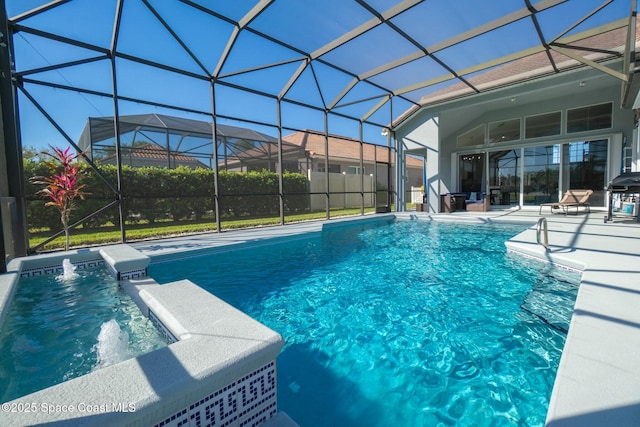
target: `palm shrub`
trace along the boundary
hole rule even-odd
[[[45,186],[36,193],[49,199],[44,206],[53,206],[57,208],[59,212],[65,235],[65,250],[69,250],[69,226],[70,216],[73,209],[76,197],[84,199],[86,186],[79,183],[77,155],[72,154],[68,146],[64,151],[61,148],[50,146],[51,151],[45,151],[41,153],[45,158],[42,163],[49,169],[50,176],[36,176],[32,178],[33,184]]]

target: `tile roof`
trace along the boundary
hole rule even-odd
[[[562,71],[587,67],[584,63],[558,52],[552,49],[534,53],[530,55],[498,65],[478,74],[470,74],[466,79],[469,85],[459,82],[424,96],[420,99],[420,106],[413,106],[398,117],[394,122],[395,127],[423,107],[435,106],[441,103],[493,90],[507,87],[528,81],[556,74]],[[584,37],[564,38],[551,45],[570,51],[587,59],[596,62],[616,57],[620,58],[624,54],[627,36],[627,26]],[[636,25],[635,46],[640,46],[640,25]],[[564,44],[559,41],[566,40]]]
[[[142,160],[159,161],[167,162],[168,154],[166,149],[155,144],[149,143],[138,147],[128,148],[129,147],[123,148],[121,156],[125,159],[128,159],[122,162],[126,164],[132,160]],[[197,158],[182,154],[179,152],[171,151],[170,156],[171,161],[176,164],[180,164],[188,166],[199,166],[205,168],[209,167],[197,159]],[[109,163],[115,160],[115,154],[100,159],[100,162]]]
[[[542,51],[504,64],[472,77],[467,80],[471,85],[481,91],[497,88],[557,73],[547,55],[547,51]],[[568,43],[566,47],[592,61],[597,61],[604,58],[610,58],[612,54],[597,51],[617,52],[622,55],[626,41],[627,28],[623,27]],[[469,86],[461,82],[421,98],[421,104],[426,105],[437,102],[475,93],[475,91]],[[582,63],[551,49],[549,53],[558,70],[566,70],[579,67],[585,67]],[[636,45],[640,40],[640,25],[636,32]],[[592,52],[585,55],[584,52]]]
[[[305,129],[283,137],[283,140],[299,146],[303,148],[312,155],[324,156],[326,152],[325,147],[325,138],[324,134]],[[333,135],[329,135],[328,141],[330,158],[351,160],[360,158],[360,141],[351,138]],[[363,157],[364,161],[372,162],[375,160],[373,147],[385,150],[378,152],[378,160],[382,156],[386,156],[386,147],[365,144],[363,148]],[[407,165],[414,167],[422,167],[422,160],[409,156],[407,159]]]
[[[145,144],[147,145],[124,150],[127,157],[142,159],[167,159],[168,154],[166,149],[154,144]],[[173,160],[183,162],[194,162],[199,163],[197,159],[193,157],[185,155],[175,151],[171,151],[170,155]]]

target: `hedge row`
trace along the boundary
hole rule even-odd
[[[215,219],[214,184],[214,170],[204,168],[192,169],[183,166],[173,169],[150,167],[137,168],[122,166],[122,191],[126,215],[128,220],[146,220],[152,223],[160,219],[171,219],[175,221],[208,218]],[[278,173],[266,171],[247,173],[219,171],[220,195],[219,199],[221,216],[230,218],[275,216],[279,215]],[[41,188],[32,184],[28,178],[35,176],[48,176],[49,170],[38,161],[26,161],[25,166],[27,210],[29,228],[61,229],[60,219],[57,209],[44,206],[44,200],[36,194]],[[72,224],[116,200],[115,193],[89,164],[81,164],[82,182],[87,185],[88,196],[83,200],[77,200],[71,219]],[[285,197],[285,213],[299,213],[309,210],[308,183],[306,176],[298,173],[284,173],[284,181]],[[118,210],[115,206],[86,221],[85,225],[93,227],[118,223]],[[100,172],[116,187],[116,167],[112,165],[101,165]]]

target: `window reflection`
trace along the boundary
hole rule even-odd
[[[552,145],[550,146],[543,146],[526,148],[524,156],[523,192],[524,200],[524,205],[538,205],[542,203],[553,202],[558,201],[559,176],[560,169],[559,156],[558,156],[560,145]]]
[[[489,143],[497,143],[502,142],[515,141],[520,139],[520,119],[518,118],[489,124]]]
[[[485,156],[483,152],[482,153],[463,155],[459,156],[460,192],[478,192],[483,191],[485,175],[484,168],[484,160]]]
[[[568,110],[567,115],[567,133],[581,132],[585,131],[611,128],[612,124],[612,104],[609,103]]]
[[[520,183],[519,170],[521,163],[520,154],[520,150],[511,149],[511,150],[500,151],[489,153],[489,169],[490,173],[489,182],[490,203],[494,205],[507,205],[519,203]]]
[[[485,128],[484,125],[481,125],[463,134],[458,136],[457,141],[457,147],[479,146],[484,144],[485,137],[484,132]]]
[[[555,112],[551,113],[527,117],[525,120],[525,138],[533,138],[544,137],[554,135],[560,135],[561,127],[561,112]]]
[[[591,205],[600,206],[604,205],[604,196],[605,176],[608,146],[607,140],[576,142],[564,145],[563,177],[565,177],[563,185],[566,189],[592,189],[594,192],[589,201]]]

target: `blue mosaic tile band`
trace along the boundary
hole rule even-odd
[[[119,274],[117,270],[109,263],[105,263],[105,267],[111,276],[119,280],[118,276]]]
[[[194,427],[209,426],[257,427],[277,414],[276,392],[277,388],[276,379],[275,360],[266,365],[194,403],[185,409],[155,425],[154,427],[176,427],[189,425]],[[184,423],[188,418],[188,424]]]
[[[108,263],[105,263],[105,266],[110,275],[114,277],[119,281],[136,279],[143,278],[147,276],[147,270],[146,268],[135,270],[120,272],[114,268],[115,267]]]
[[[27,278],[40,276],[47,275],[59,275],[63,273],[62,261],[56,265],[47,266],[29,269],[25,269],[21,270],[20,277],[23,278]],[[98,259],[94,260],[90,260],[76,263],[73,263],[77,270],[84,270],[99,267],[105,266],[105,263],[103,259]]]
[[[174,427],[188,426],[189,424],[188,416],[188,412],[186,408],[185,409],[155,425],[155,427],[163,427],[167,426],[171,427],[176,426]]]
[[[190,424],[194,426],[230,426],[238,420],[238,404],[235,383],[233,383],[197,402],[189,407],[190,419]]]
[[[237,387],[239,396],[241,415],[245,415],[259,407],[263,407],[276,393],[276,386],[275,369],[271,370],[269,364],[262,368],[240,379]]]
[[[269,419],[277,414],[277,404],[275,401],[263,408],[262,408],[257,412],[253,413],[248,417],[244,417],[244,421],[240,423],[239,427],[244,427],[248,426],[252,427],[256,427],[261,425]]]
[[[142,268],[144,269],[134,270],[125,272],[121,272],[120,271],[118,280],[130,280],[134,279],[143,278],[147,276],[147,272],[146,268]]]
[[[148,317],[151,322],[160,333],[168,344],[171,344],[179,341],[175,336],[164,324],[150,308]]]

